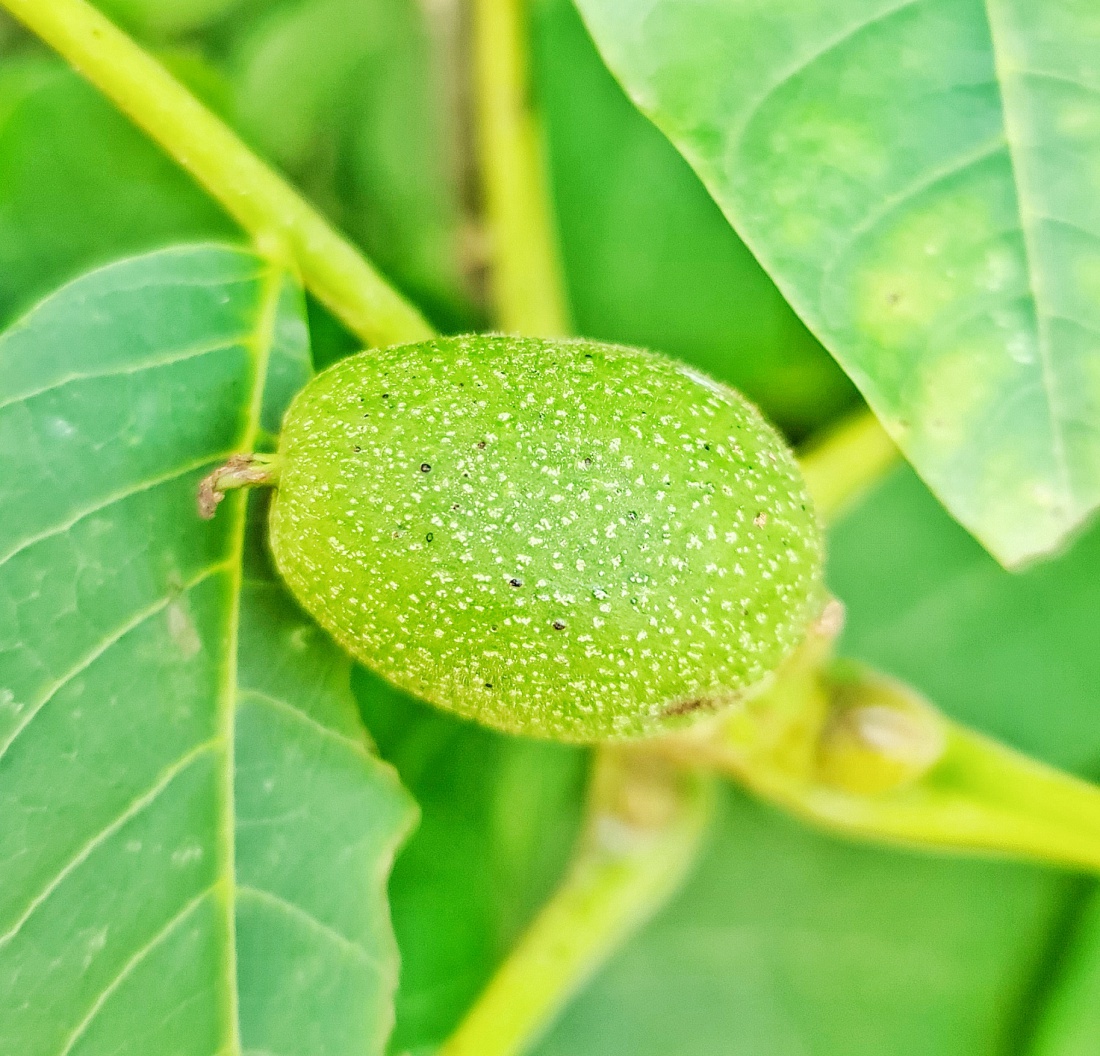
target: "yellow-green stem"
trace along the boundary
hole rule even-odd
[[[507,332],[539,336],[558,336],[569,332],[568,314],[552,217],[541,129],[529,102],[526,11],[522,0],[474,0],[475,93],[480,168],[491,253],[491,282],[498,327]]]
[[[516,1056],[536,1041],[560,1009],[620,945],[674,894],[695,858],[714,798],[710,782],[678,769],[643,748],[606,747],[598,754],[588,801],[588,817],[580,848],[564,881],[437,1056]]]
[[[195,99],[165,68],[84,0],[0,0],[3,6],[65,58],[201,183],[252,237],[259,251],[298,274],[306,286],[367,344],[384,345],[429,337],[433,331],[414,306],[401,297],[345,238],[341,235],[282,177],[264,163],[225,124]]]
[[[844,420],[810,441],[800,453],[800,464],[820,517],[827,522],[833,520],[875,484],[899,459],[899,451],[870,410],[864,410]]]

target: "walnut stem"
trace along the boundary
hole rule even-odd
[[[243,488],[273,486],[277,484],[280,468],[278,456],[271,454],[245,453],[232,456],[225,464],[217,468],[200,482],[197,495],[197,508],[200,517],[206,520],[212,519],[226,492]]]

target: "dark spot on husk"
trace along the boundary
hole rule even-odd
[[[662,710],[662,715],[669,717],[675,717],[688,715],[701,710],[709,710],[713,708],[713,704],[705,698],[692,698],[668,706]]]

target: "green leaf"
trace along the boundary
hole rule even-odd
[[[731,790],[710,851],[678,900],[619,955],[536,1051],[539,1056],[665,1056],[784,1056],[803,1051],[822,1056],[969,1056],[979,1052],[1022,1051],[1023,1025],[1034,1021],[1040,989],[1064,943],[1063,912],[1078,887],[1070,876],[1032,866],[853,845],[811,830]],[[909,471],[896,474],[832,533],[831,588],[850,606],[844,651],[909,680],[958,719],[978,726],[1054,763],[1082,771],[1100,757],[1100,729],[1095,722],[1096,686],[1100,684],[1100,615],[1093,586],[1100,577],[1100,530],[1089,534],[1070,555],[1021,576],[1005,572],[949,519]]]
[[[541,0],[533,6],[533,75],[547,134],[556,213],[572,311],[578,332],[593,337],[657,350],[686,360],[744,391],[791,434],[802,435],[832,419],[856,395],[843,373],[818,344],[732,229],[689,166],[670,143],[636,110],[604,66],[570,0]]]
[[[60,284],[87,269],[122,256],[155,249],[176,240],[237,237],[237,228],[187,176],[85,82],[57,61],[28,58],[7,60],[0,69],[0,320],[7,321]]]
[[[381,1051],[390,1028],[397,962],[383,887],[394,850],[409,827],[413,808],[391,772],[372,755],[349,693],[347,661],[292,604],[266,564],[260,504],[233,495],[214,522],[200,522],[193,507],[197,480],[230,453],[266,442],[289,398],[308,378],[308,344],[299,291],[251,253],[201,245],[134,258],[84,276],[45,301],[0,339],[0,765],[0,1051],[24,1054],[237,1053],[362,1054]]]
[[[1056,974],[1045,1006],[1036,1018],[1036,1027],[1030,1044],[1018,1050],[1030,1056],[1091,1056],[1100,1045],[1100,1009],[1096,997],[1100,983],[1100,901],[1094,891],[1083,914],[1076,918],[1073,937],[1064,945],[1065,955],[1055,959]]]
[[[1100,193],[1100,88],[1095,59],[1100,43],[1100,21],[1091,2],[853,0],[817,5],[798,0],[704,0],[686,5],[671,0],[581,0],[579,5],[608,62],[639,104],[684,152],[730,219],[808,324],[838,358],[917,469],[960,521],[1010,566],[1055,548],[1100,504]]]
[[[360,668],[353,677],[353,688],[382,755],[395,766],[422,809],[422,823],[398,859],[390,884],[391,907],[403,958],[397,1002],[398,1021],[391,1048],[397,1054],[444,1041],[560,880],[579,828],[587,753],[577,747],[505,736],[428,707]]]

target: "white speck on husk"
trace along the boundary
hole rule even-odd
[[[733,700],[774,669],[801,638],[820,603],[821,533],[797,465],[779,436],[738,393],[677,363],[648,352],[588,342],[476,336],[444,339],[358,354],[324,372],[299,395],[287,415],[280,444],[283,468],[271,516],[271,542],[279,569],[305,608],[356,657],[413,694],[487,724],[510,731],[580,740],[633,736],[680,725]]]

